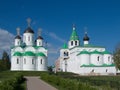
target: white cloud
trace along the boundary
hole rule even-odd
[[[45,29],[43,33],[48,36],[60,42],[64,43],[65,41],[65,40],[61,38],[57,35],[55,33],[46,31],[45,32]]]
[[[51,32],[50,31],[49,36],[50,36],[55,39],[59,41],[64,43],[65,41],[65,40],[57,36],[55,33]]]
[[[12,46],[14,42],[14,38],[15,36],[6,30],[0,28],[0,53],[1,55],[4,50],[8,52],[10,51],[10,47]]]

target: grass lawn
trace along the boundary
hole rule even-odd
[[[120,76],[80,76],[76,74],[70,73],[66,73],[60,72],[56,74],[51,74],[57,76],[61,78],[73,80],[74,81],[75,79],[75,81],[83,83],[88,84],[94,87],[98,87],[98,88],[102,90],[106,90],[105,88],[108,87],[111,89],[109,90],[120,90]],[[41,74],[45,73],[49,75],[50,75],[50,74],[46,72],[34,71],[4,71],[0,72],[0,81],[8,80],[9,79],[15,76],[13,75],[17,73],[17,72],[21,72],[23,74],[21,75],[28,76],[41,76]],[[26,82],[23,82],[21,85],[21,90],[25,90],[26,86]],[[54,78],[51,80],[55,80]],[[103,88],[105,89],[101,89],[102,88],[105,87]],[[54,85],[53,83],[52,85]],[[58,78],[57,79],[58,81]]]

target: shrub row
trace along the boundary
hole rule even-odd
[[[54,75],[50,75],[45,73],[43,74],[41,74],[41,79],[42,79],[47,82],[51,84],[56,86],[59,90],[97,90],[97,88],[89,85],[88,83],[83,83],[76,80],[62,78],[58,76]]]
[[[18,87],[19,89],[20,85],[24,80],[23,75],[20,73],[16,73],[12,78],[1,82],[0,85],[0,90],[19,90]]]

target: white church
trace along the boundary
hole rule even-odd
[[[47,71],[47,50],[43,45],[43,39],[39,31],[39,34],[36,40],[34,40],[34,32],[30,26],[30,19],[28,19],[28,27],[24,32],[22,38],[20,35],[20,30],[18,27],[17,32],[17,36],[16,36],[14,41],[14,45],[11,49],[11,71]]]
[[[60,48],[60,56],[56,62],[56,69],[63,72],[71,72],[76,73],[82,75],[114,75],[116,74],[116,70],[113,59],[112,57],[113,57],[111,53],[106,50],[105,47],[97,46],[96,46],[89,44],[89,42],[90,38],[88,36],[86,31],[85,34],[83,38],[83,43],[85,44],[81,45],[78,34],[77,34],[75,26],[73,26],[73,30],[69,41],[68,40],[68,45],[65,43],[62,48],[61,50]]]

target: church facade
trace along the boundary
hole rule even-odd
[[[105,49],[105,48],[100,46],[96,46],[89,44],[89,42],[90,38],[88,36],[86,31],[85,34],[83,38],[83,43],[85,44],[81,45],[80,42],[80,41],[76,31],[76,29],[73,25],[73,29],[69,42],[68,40],[68,44],[65,43],[61,49],[60,50],[60,56],[56,62],[56,68],[58,71],[67,72],[71,72],[76,73],[82,75],[115,75],[116,73],[116,69],[114,63],[112,54]]]
[[[16,37],[15,36],[15,41],[14,45],[11,49],[11,71],[47,71],[47,50],[43,45],[43,39],[41,35],[39,34],[36,40],[34,40],[34,32],[30,26],[28,26],[28,28],[24,31],[23,36],[23,37],[22,39],[19,33],[19,29],[17,29],[18,32],[16,33],[18,33]]]

